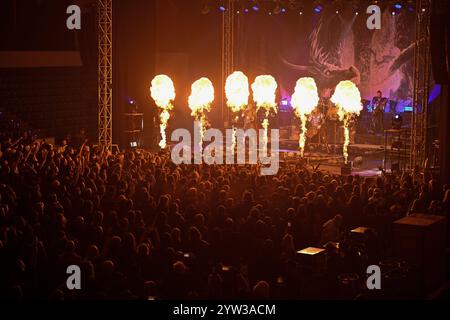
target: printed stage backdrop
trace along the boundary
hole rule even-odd
[[[235,61],[236,69],[241,69],[252,79],[259,74],[269,73],[276,77],[282,98],[288,99],[292,93],[297,79],[303,76],[313,76],[317,83],[322,97],[329,97],[340,80],[352,80],[358,85],[363,99],[371,100],[378,89],[391,100],[397,101],[397,111],[403,111],[404,107],[410,105],[413,87],[413,59],[414,53],[413,44],[415,36],[415,13],[405,9],[393,16],[389,7],[383,10],[381,30],[369,30],[365,24],[369,15],[363,10],[357,15],[350,5],[337,15],[334,6],[326,6],[319,15],[311,10],[305,10],[301,16],[298,11],[270,15],[266,12],[251,12],[238,15],[235,42]]]

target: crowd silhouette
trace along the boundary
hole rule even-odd
[[[77,148],[66,145],[54,146],[43,142],[19,140],[15,142],[6,137],[1,144],[0,165],[0,296],[4,298],[95,299],[265,299],[303,297],[299,284],[305,275],[300,269],[297,251],[310,246],[326,249],[328,262],[324,275],[328,281],[322,297],[339,297],[338,276],[347,272],[362,273],[368,265],[391,256],[391,225],[394,220],[413,213],[422,213],[448,215],[450,208],[450,190],[431,175],[417,170],[400,174],[383,174],[377,177],[342,176],[313,170],[295,162],[281,163],[279,172],[273,176],[261,176],[257,165],[173,165],[169,154],[138,150],[113,153],[83,144]],[[82,272],[81,290],[68,290],[66,286],[68,265],[79,265]],[[357,246],[348,231],[360,226],[369,227]]]

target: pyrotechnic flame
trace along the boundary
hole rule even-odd
[[[150,87],[151,96],[154,100],[157,107],[161,109],[160,116],[160,127],[161,139],[158,145],[162,148],[166,148],[166,132],[165,132],[170,115],[169,111],[173,109],[172,101],[175,99],[175,89],[171,78],[166,75],[158,75],[153,78],[151,85],[151,89]]]
[[[189,108],[192,110],[191,115],[197,117],[204,113],[206,111],[210,111],[211,104],[214,100],[214,88],[212,83],[207,77],[202,77],[194,82],[191,86],[191,94],[188,99]]]
[[[196,120],[201,121],[200,134],[201,139],[200,144],[200,150],[202,146],[202,142],[205,130],[206,124],[206,112],[211,110],[211,105],[214,100],[214,88],[212,83],[207,77],[202,77],[194,82],[191,86],[191,93],[188,99],[188,104],[191,111],[191,116],[194,116]]]
[[[233,112],[238,112],[243,110],[248,103],[249,91],[248,79],[246,75],[240,71],[236,71],[227,77],[225,86],[225,90],[227,101],[227,105],[231,110]]]
[[[243,111],[245,107],[248,103],[249,93],[249,88],[248,79],[246,75],[240,71],[235,71],[227,77],[225,85],[225,92],[227,100],[227,106],[230,108],[231,112],[236,114],[236,116],[233,120],[232,143],[231,147],[231,151],[233,152],[236,144],[236,130],[235,123],[239,116],[237,113]]]
[[[264,119],[262,123],[262,127],[264,128],[264,132],[263,139],[264,145],[263,154],[266,154],[268,139],[268,135],[269,121],[268,119]]]
[[[291,104],[295,112],[300,119],[301,127],[301,131],[299,139],[299,143],[300,151],[302,158],[304,155],[304,149],[305,145],[307,128],[306,129],[307,115],[309,114],[315,109],[319,101],[319,98],[316,84],[313,78],[308,77],[304,77],[297,80],[295,89],[294,93],[291,98]]]
[[[353,82],[346,80],[347,81],[342,81],[337,85],[334,93],[330,100],[338,107],[338,113],[340,120],[344,122],[344,134],[345,140],[343,148],[343,152],[345,163],[349,162],[348,161],[348,147],[350,139],[349,130],[348,125],[352,115],[359,115],[363,107],[361,103],[361,98],[359,90]]]
[[[166,135],[165,131],[167,126],[167,123],[170,117],[170,114],[168,110],[163,110],[160,114],[160,118],[161,122],[160,125],[160,129],[161,139],[159,143],[160,148],[165,148],[166,146]]]
[[[269,75],[261,75],[256,77],[254,83],[252,84],[253,98],[256,104],[258,110],[262,108],[265,110],[265,118],[263,121],[262,125],[264,129],[264,147],[263,151],[266,155],[267,148],[268,134],[269,122],[268,118],[271,111],[277,113],[276,95],[277,83],[273,76]]]
[[[252,84],[253,98],[256,104],[258,109],[263,108],[267,111],[272,111],[276,112],[276,94],[277,84],[274,78],[270,75],[261,75],[256,77],[254,83]]]

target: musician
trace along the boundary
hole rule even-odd
[[[246,130],[250,128],[257,130],[258,126],[257,121],[256,107],[254,105],[250,104],[249,104],[248,108],[245,109],[243,113],[244,130]]]
[[[387,99],[388,98],[382,97],[382,93],[379,89],[376,96],[372,98],[372,127],[375,132],[381,132],[383,129],[383,122],[384,108],[386,107]]]
[[[318,145],[321,149],[324,147],[328,153],[329,151],[328,134],[327,129],[329,125],[327,122],[328,111],[330,103],[330,99],[321,97],[319,101],[318,105],[309,116],[309,127],[306,135],[308,139],[317,141]]]

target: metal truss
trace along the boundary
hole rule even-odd
[[[112,4],[113,0],[98,0],[98,145],[104,147],[108,150],[112,150]]]
[[[414,62],[413,85],[413,95],[412,104],[413,110],[411,130],[411,136],[410,169],[416,166],[423,167],[427,158],[427,142],[428,120],[428,99],[430,83],[431,66],[430,65],[430,21],[432,6],[432,0],[417,0],[416,7],[416,30],[415,43]]]
[[[222,87],[221,85],[222,90],[221,105],[222,121],[229,121],[229,111],[226,107],[225,86],[226,79],[231,72],[232,74],[234,67],[234,20],[235,4],[236,0],[226,0],[226,9],[223,13],[222,20]]]

